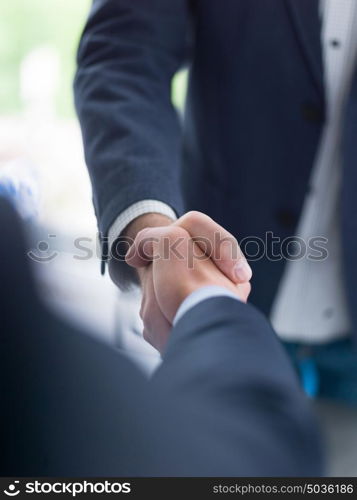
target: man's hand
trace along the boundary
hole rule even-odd
[[[127,239],[129,243],[134,241],[138,233],[142,230],[148,227],[157,227],[166,226],[172,224],[174,221],[168,217],[160,214],[153,213],[149,213],[140,216],[133,220],[124,230],[121,236]],[[122,279],[121,264],[114,258],[109,260],[108,266],[109,274],[113,282],[120,288]],[[146,271],[149,271],[149,267],[147,270],[142,269],[138,270],[138,274],[141,285],[143,285],[143,281],[146,280]]]
[[[235,283],[243,283],[249,281],[252,275],[251,269],[239,247],[236,238],[207,215],[196,211],[190,211],[173,223],[174,226],[180,227],[186,230],[206,255],[210,257],[224,274]],[[147,247],[148,253],[144,247],[148,245],[147,230],[147,225],[140,231],[134,235],[136,245],[135,260],[133,260],[133,246],[129,251],[126,257],[127,262],[138,269],[145,267],[151,262],[150,249]],[[156,224],[156,226],[163,226],[166,224]]]
[[[141,314],[144,324],[144,338],[161,351],[166,343],[174,316],[179,306],[186,296],[196,289],[206,285],[216,285],[223,286],[237,294],[243,301],[247,300],[250,289],[251,270],[240,250],[236,239],[229,233],[207,216],[198,212],[189,212],[176,222],[167,226],[152,228],[146,228],[137,234],[134,245],[130,249],[126,257],[128,263],[139,270],[143,291]]]
[[[136,270],[139,280],[142,292],[142,299],[140,317],[145,318],[144,325],[144,338],[154,345],[161,345],[167,337],[171,327],[166,318],[161,311],[158,305],[154,290],[152,268],[147,261],[146,266],[141,267]],[[138,233],[144,229],[150,227],[157,227],[168,226],[172,224],[173,220],[163,215],[154,213],[149,213],[138,217],[131,222],[124,230],[123,235],[129,242],[134,240]],[[122,276],[120,265],[115,259],[111,259],[109,263],[109,273],[113,282],[120,287]],[[151,337],[150,332],[155,332],[155,340],[150,341]]]

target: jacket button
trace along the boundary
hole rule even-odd
[[[314,123],[322,123],[324,120],[324,111],[322,107],[318,105],[311,102],[304,102],[301,107],[302,116],[306,121]]]
[[[286,228],[290,229],[295,227],[297,223],[298,219],[295,213],[289,210],[281,210],[277,212],[277,219],[280,225]]]

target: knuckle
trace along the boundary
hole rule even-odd
[[[166,235],[169,239],[174,240],[176,240],[180,238],[188,238],[189,234],[186,230],[181,227],[171,225],[173,226],[168,226],[167,230],[166,231]]]
[[[251,290],[251,285],[248,281],[248,283],[244,284],[244,286],[242,290],[243,294],[243,297],[246,302],[250,294]]]
[[[150,344],[153,345],[153,340],[149,330],[146,328],[144,328],[143,333],[143,339]]]
[[[152,328],[152,318],[150,313],[148,309],[148,307],[143,307],[140,312],[140,316],[142,320],[144,327],[145,332],[148,334]]]
[[[192,225],[196,224],[205,217],[202,213],[198,211],[193,210],[188,212],[183,216],[183,218],[189,225],[193,224]]]
[[[135,242],[136,240],[136,242],[141,240],[148,236],[150,233],[151,229],[150,227],[146,227],[142,229],[136,234]]]
[[[144,308],[142,303],[140,309],[139,314],[140,318],[144,321]]]

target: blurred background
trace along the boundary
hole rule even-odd
[[[0,3],[0,65],[1,69],[0,108],[0,190],[6,190],[18,199],[31,230],[33,253],[39,264],[34,266],[43,296],[50,306],[86,328],[90,332],[118,346],[137,358],[148,369],[157,362],[157,353],[140,339],[141,325],[138,316],[138,293],[119,294],[106,275],[101,277],[94,211],[92,207],[90,183],[84,161],[80,132],[73,105],[72,87],[77,47],[81,31],[90,8],[91,0],[17,0]],[[173,80],[172,95],[180,113],[185,97],[186,73],[182,72]],[[80,251],[74,246],[77,238],[85,238],[86,251]]]

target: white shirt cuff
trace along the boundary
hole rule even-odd
[[[117,239],[128,224],[138,217],[147,213],[158,213],[166,216],[176,221],[177,216],[171,207],[165,203],[157,200],[142,200],[131,205],[119,215],[109,229],[108,234],[108,240],[109,248],[111,248],[115,240]]]
[[[217,286],[211,285],[213,286],[204,286],[196,290],[189,295],[181,304],[177,311],[175,316],[173,320],[173,326],[175,326],[179,320],[185,314],[192,308],[197,305],[201,302],[207,299],[217,297],[229,297],[234,299],[240,301],[239,297],[232,292],[227,289],[223,287]]]

